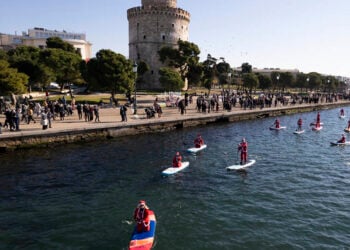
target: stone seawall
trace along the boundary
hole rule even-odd
[[[231,112],[203,114],[197,112],[197,115],[176,117],[165,120],[148,120],[132,124],[125,123],[120,126],[106,125],[95,128],[67,129],[55,131],[39,132],[24,135],[0,136],[0,151],[5,152],[9,150],[14,150],[37,147],[50,147],[59,144],[86,142],[97,140],[101,140],[133,135],[164,132],[188,127],[201,126],[218,123],[229,122],[234,122],[280,116],[313,111],[330,108],[334,108],[346,105],[350,105],[350,103],[336,103],[308,106],[294,106],[266,109],[246,110],[242,110],[238,112]]]

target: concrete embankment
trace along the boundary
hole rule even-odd
[[[101,110],[101,123],[89,123],[79,120],[75,117],[53,123],[53,128],[46,130],[42,130],[39,123],[31,125],[24,124],[19,132],[8,132],[0,135],[0,151],[5,152],[9,150],[13,150],[37,147],[52,147],[59,144],[86,142],[103,139],[108,139],[125,136],[150,133],[156,133],[179,129],[187,127],[202,126],[209,124],[228,122],[233,122],[294,114],[324,109],[342,107],[350,105],[350,102],[344,101],[338,101],[340,102],[315,105],[311,104],[265,108],[264,109],[244,110],[236,108],[229,112],[225,111],[213,112],[205,114],[197,112],[192,106],[185,115],[180,115],[176,108],[166,108],[161,118],[146,119],[143,115],[136,116],[130,115],[128,122],[123,122],[117,121],[118,117],[118,109]]]

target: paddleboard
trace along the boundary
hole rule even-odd
[[[292,133],[297,134],[301,134],[305,132],[305,130],[304,129],[300,130],[296,129],[298,130],[296,130]]]
[[[252,159],[253,160],[249,160],[248,163],[247,163],[243,165],[234,165],[226,167],[227,170],[238,170],[246,168],[253,165],[254,163],[255,165],[256,160]]]
[[[315,131],[319,131],[323,129],[323,126],[321,126],[317,128],[316,127],[312,127],[312,130]]]
[[[310,122],[310,126],[315,126],[316,124],[316,122],[312,122],[311,124]],[[322,122],[320,122],[320,125],[324,125],[324,123]]]
[[[189,166],[189,162],[182,162],[182,163],[181,167],[172,167],[168,168],[163,171],[162,170],[162,175],[166,175],[166,176],[174,174],[180,171],[181,171]]]
[[[194,153],[196,153],[206,148],[208,146],[205,144],[200,147],[198,148],[195,147],[187,149],[187,152]]]
[[[344,132],[349,133],[350,133],[350,130],[346,128],[345,127]]]
[[[286,129],[286,126],[281,126],[278,128],[271,126],[273,127],[268,128],[271,130],[277,130],[278,131],[279,130]]]
[[[350,142],[341,143],[337,142],[331,142],[329,143],[333,146],[343,146],[350,145]]]
[[[134,231],[133,231],[129,245],[129,250],[149,250],[152,248],[154,240],[156,227],[156,218],[154,212],[151,210],[149,210],[150,224],[150,229],[149,231],[138,233],[136,227],[135,227]]]
[[[346,116],[344,115],[340,115],[339,118],[341,119],[345,119]]]

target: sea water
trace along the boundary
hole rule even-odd
[[[286,130],[272,131],[268,129],[276,118],[269,118],[233,123],[225,123],[185,129],[164,133],[134,136],[84,144],[59,146],[55,148],[30,150],[0,155],[0,249],[127,249],[133,228],[132,217],[133,211],[139,200],[144,198],[157,217],[155,249],[345,249],[350,247],[350,147],[332,147],[329,142],[339,139],[348,120],[338,118],[339,109],[321,110],[321,120],[324,124],[323,130],[314,133],[308,125],[316,118],[316,112],[279,117],[282,126],[287,126]],[[237,147],[243,136],[248,140],[248,158],[258,161],[244,172],[226,171],[225,167],[238,163]],[[174,155],[177,151],[181,152],[184,161],[190,161],[190,166],[174,176],[163,177],[160,172],[170,166]],[[187,153],[186,149],[193,146],[193,141],[199,132],[209,147],[196,155]],[[300,116],[303,120],[306,133],[299,135],[293,134]]]

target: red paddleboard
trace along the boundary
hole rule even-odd
[[[149,210],[150,224],[150,230],[145,232],[137,232],[136,226],[135,228],[132,235],[129,245],[129,250],[149,250],[152,248],[154,240],[155,235],[156,223],[156,218],[154,212],[151,210]]]

